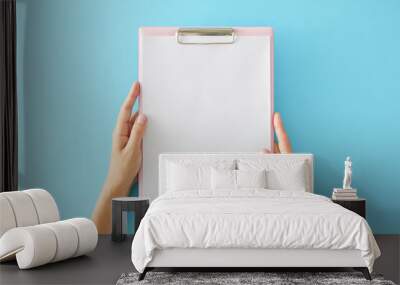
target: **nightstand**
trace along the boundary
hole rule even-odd
[[[122,197],[118,198],[112,198],[112,241],[121,241],[125,240],[126,236],[125,232],[127,227],[127,212],[134,212],[135,216],[135,231],[138,229],[139,225],[147,210],[151,201],[147,198],[139,197]]]
[[[354,200],[342,200],[332,199],[333,202],[342,206],[343,207],[356,213],[364,218],[366,218],[366,199],[360,198],[358,198]]]

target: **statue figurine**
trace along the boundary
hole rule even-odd
[[[350,157],[347,157],[345,162],[344,163],[345,166],[343,184],[343,189],[352,189],[351,185],[352,179],[352,162]]]

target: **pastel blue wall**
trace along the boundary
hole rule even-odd
[[[132,81],[137,77],[137,31],[139,26],[272,26],[275,31],[275,63],[276,109],[282,113],[296,152],[310,152],[315,154],[316,164],[315,188],[317,193],[330,195],[332,187],[341,185],[344,157],[352,155],[354,170],[354,184],[359,190],[359,194],[368,199],[368,219],[375,233],[400,233],[400,129],[399,125],[400,89],[400,1],[392,0],[379,1],[353,0],[314,1],[308,0],[244,1],[230,1],[200,0],[196,1],[60,0],[17,0],[18,30],[18,79],[20,111],[20,188],[43,187],[51,191],[57,200],[64,218],[80,215],[90,216],[107,171],[111,142],[111,134],[119,106],[126,94]]]

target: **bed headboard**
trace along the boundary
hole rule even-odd
[[[306,178],[308,182],[307,192],[313,192],[313,186],[314,182],[313,175],[313,154],[273,154],[251,153],[164,153],[159,155],[159,195],[160,195],[166,192],[167,166],[168,162],[187,160],[202,160],[206,159],[211,161],[216,160],[231,160],[236,161],[253,159],[258,160],[262,159],[264,161],[266,160],[272,164],[275,162],[287,162],[287,163],[304,161],[306,165]]]

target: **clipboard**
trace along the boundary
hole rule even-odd
[[[144,195],[153,199],[158,196],[158,158],[161,153],[176,152],[256,152],[264,148],[273,149],[274,134],[272,125],[274,88],[273,69],[273,30],[268,27],[220,28],[143,27],[139,29],[139,80],[141,84],[141,95],[139,101],[139,108],[149,119],[143,142],[143,161],[139,176],[139,195]]]

